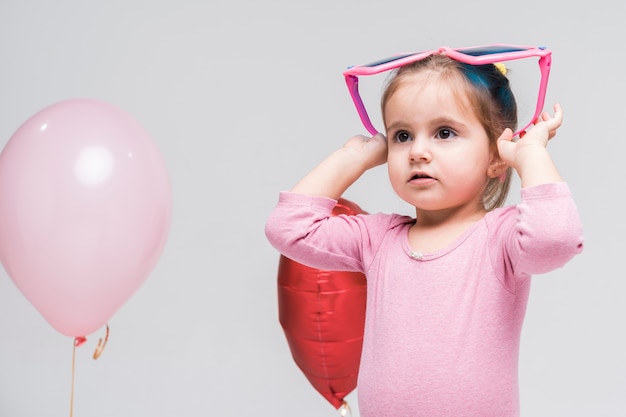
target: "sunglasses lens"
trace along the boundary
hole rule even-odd
[[[472,56],[479,56],[511,52],[516,52],[528,50],[530,48],[501,45],[503,46],[495,45],[490,46],[486,46],[458,49],[456,50],[457,52]]]
[[[368,64],[362,65],[359,66],[364,67],[374,67],[386,64],[414,55],[418,54],[420,53],[406,53],[408,54],[404,54],[396,55],[386,58],[375,61]]]

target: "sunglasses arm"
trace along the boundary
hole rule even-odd
[[[547,88],[548,80],[551,67],[551,55],[547,55],[539,59],[539,64],[541,73],[541,77],[540,88],[538,99],[536,112],[538,117],[542,111],[544,105]]]
[[[345,76],[345,80],[352,99],[360,117],[363,124],[370,134],[376,135],[378,132],[371,122],[359,93],[358,88],[358,77],[349,74]]]
[[[515,137],[520,134],[525,133],[528,128],[532,125],[536,123],[541,114],[543,110],[547,88],[548,80],[551,67],[551,55],[549,54],[544,56],[539,59],[539,65],[541,74],[541,78],[536,108],[535,113],[531,121],[524,127],[514,134]]]

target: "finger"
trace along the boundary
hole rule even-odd
[[[498,141],[504,141],[511,142],[513,139],[513,133],[511,129],[509,128],[505,128],[505,129],[502,134],[501,134],[497,140]]]
[[[496,144],[497,142],[497,146],[500,153],[504,152],[508,152],[505,150],[512,145],[514,142],[513,132],[510,128],[506,128],[498,138]]]
[[[384,134],[380,133],[375,134],[371,139],[379,142],[385,144],[387,143],[387,139]]]
[[[513,136],[513,132],[510,128],[506,128],[498,138],[497,141],[497,147],[499,156],[502,161],[505,165],[511,162],[514,154],[516,145],[515,140]]]
[[[555,113],[554,117],[558,119],[559,120],[559,124],[562,122],[563,118],[563,112],[560,103],[555,103],[554,108]]]
[[[562,113],[562,108],[560,104],[560,102],[559,104],[558,102],[554,104],[553,108],[556,114],[557,113]]]
[[[562,120],[563,114],[562,109],[559,103],[555,103],[553,107],[554,112],[554,116],[551,116],[551,118],[557,119],[558,120]],[[550,118],[549,112],[545,112],[541,115],[545,118],[546,117]]]

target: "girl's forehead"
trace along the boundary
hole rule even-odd
[[[420,124],[435,120],[455,120],[461,124],[472,125],[482,125],[478,107],[471,97],[471,90],[465,85],[454,78],[448,79],[426,74],[412,74],[396,86],[395,90],[388,98],[383,111],[383,117],[386,127],[399,123]]]
[[[439,73],[431,71],[426,71],[408,75],[403,78],[393,93],[388,97],[388,101],[398,97],[419,99],[422,96],[428,96],[435,99],[440,102],[458,106],[466,110],[472,109],[471,92],[467,84],[462,81],[460,77],[452,76],[444,76]]]

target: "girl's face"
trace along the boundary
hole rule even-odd
[[[419,218],[419,212],[456,212],[460,210],[469,214],[484,211],[482,196],[488,179],[497,176],[493,171],[497,166],[498,158],[490,149],[488,137],[482,125],[459,89],[455,91],[432,74],[418,73],[407,78],[388,99],[384,109],[384,115],[388,144],[388,172],[393,189],[402,199],[416,207]]]

